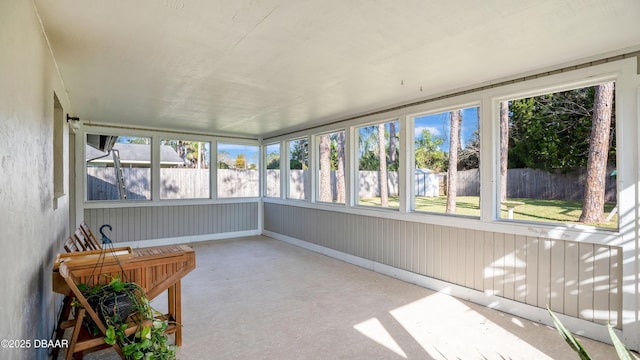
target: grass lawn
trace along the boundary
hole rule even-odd
[[[524,203],[524,205],[517,206],[514,210],[513,217],[514,220],[520,220],[553,223],[578,223],[578,219],[582,211],[582,201],[544,200],[514,198],[508,201],[515,201]],[[416,197],[415,202],[417,211],[440,213],[444,213],[446,205],[446,196],[438,197]],[[480,217],[479,197],[469,196],[458,196],[456,204],[457,211],[456,214],[476,217]],[[595,226],[606,228],[616,229],[618,222],[618,214],[615,214],[609,223],[595,224]],[[380,197],[374,198],[361,198],[359,204],[363,205],[380,206]],[[389,208],[399,208],[398,197],[389,197]],[[611,212],[615,205],[611,203],[606,203],[604,215],[606,217]],[[501,219],[507,219],[508,217],[506,206],[502,206]]]

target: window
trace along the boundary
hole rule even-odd
[[[56,94],[54,92],[53,97],[54,108],[53,111],[53,186],[54,194],[53,193],[54,200],[53,202],[55,210],[57,207],[57,199],[61,197],[65,194],[64,177],[64,122],[63,109]]]
[[[356,134],[358,141],[357,167],[358,169],[357,204],[362,205],[399,209],[399,183],[398,179],[399,159],[399,121],[390,122],[356,128]]]
[[[332,133],[319,135],[316,137],[318,146],[318,154],[319,158],[318,165],[318,202],[338,203],[345,204],[345,153],[344,149],[345,139],[345,130]]]
[[[616,167],[616,122],[614,109],[615,95],[615,82],[607,82],[590,86],[520,98],[509,99],[499,103],[500,143],[500,188],[499,197],[501,208],[499,215],[501,219],[557,223],[583,223],[605,228],[618,229],[618,220],[616,212],[617,193],[616,178],[618,174]]]
[[[479,198],[480,194],[479,157],[480,142],[479,135],[479,107],[469,107],[440,113],[415,116],[414,121],[414,172],[413,176],[414,192],[414,210],[419,211],[463,215],[480,217]]]
[[[258,168],[259,160],[259,147],[255,145],[251,145],[223,143],[218,143],[217,148],[217,193],[219,198],[246,197],[255,197],[259,196],[259,172]]]
[[[160,195],[161,199],[187,199],[210,198],[210,142],[169,139],[160,139]]]
[[[87,134],[85,155],[87,175],[87,201],[102,200],[151,200],[151,139],[147,137],[133,137],[97,134]]]
[[[300,139],[288,141],[288,161],[289,185],[287,197],[291,199],[298,199],[307,200],[310,196],[310,180],[308,168],[309,164],[309,156],[308,139],[304,138],[305,139]]]
[[[266,159],[265,163],[266,167],[266,188],[265,195],[268,197],[280,197],[280,142],[275,144],[270,144],[265,147],[266,151],[265,152]]]

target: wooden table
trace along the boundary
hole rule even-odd
[[[195,268],[195,251],[187,245],[170,245],[135,249],[127,248],[115,248],[117,256],[112,255],[111,249],[59,254],[53,267],[53,291],[71,297],[71,292],[63,277],[59,274],[58,269],[60,262],[64,261],[70,270],[80,283],[87,283],[91,280],[90,286],[100,283],[107,283],[111,277],[118,276],[124,281],[136,282],[144,289],[149,300],[155,298],[166,290],[168,295],[168,313],[163,316],[171,322],[175,322],[175,342],[179,347],[182,343],[181,316],[181,287],[180,280]],[[63,307],[63,320],[68,320],[70,310]],[[69,307],[69,301],[65,301],[65,306]]]

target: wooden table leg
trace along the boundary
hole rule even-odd
[[[71,307],[72,296],[65,296],[63,300],[62,307],[59,319],[57,324],[55,338],[56,342],[63,339],[65,330],[66,328],[62,326],[64,322],[68,321],[71,313]],[[52,358],[56,360],[59,352],[59,347],[54,347],[52,353]]]
[[[178,281],[168,289],[168,312],[172,319],[176,322],[175,343],[178,347],[182,345],[182,329],[181,306],[181,283],[178,279]]]

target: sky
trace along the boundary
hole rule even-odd
[[[439,137],[443,139],[443,143],[440,147],[441,150],[446,152],[449,148],[449,131],[450,125],[449,112],[425,115],[416,117],[414,126],[414,139],[421,138],[423,129],[428,129],[431,134],[435,137]],[[234,160],[238,154],[243,154],[248,163],[258,163],[259,157],[259,147],[251,145],[233,144],[218,143],[218,152],[224,152]],[[462,148],[466,147],[473,138],[473,132],[478,130],[478,120],[476,107],[462,109],[463,117],[461,130],[462,134]],[[118,138],[118,142],[127,142],[131,138],[122,136]]]
[[[422,130],[427,128],[434,137],[443,138],[444,142],[440,147],[441,150],[447,152],[449,149],[449,135],[450,125],[449,112],[443,112],[443,113],[424,115],[415,118],[414,139],[420,139],[422,136]],[[476,107],[462,109],[463,116],[461,131],[462,142],[461,147],[464,148],[470,143],[473,138],[473,132],[478,130],[478,116]]]
[[[232,159],[236,159],[237,155],[243,154],[248,165],[249,164],[258,164],[259,156],[259,147],[254,145],[230,144],[218,143],[218,152],[224,152],[229,155]]]
[[[234,144],[218,143],[218,152],[223,152],[229,156],[229,158],[234,159],[236,158],[238,154],[243,154],[248,164],[257,164],[259,159],[259,146],[250,145]],[[119,136],[117,142],[122,143],[129,143],[129,140],[133,140],[139,137],[133,137]],[[210,151],[207,151],[207,159]],[[210,148],[207,145],[206,149]]]

